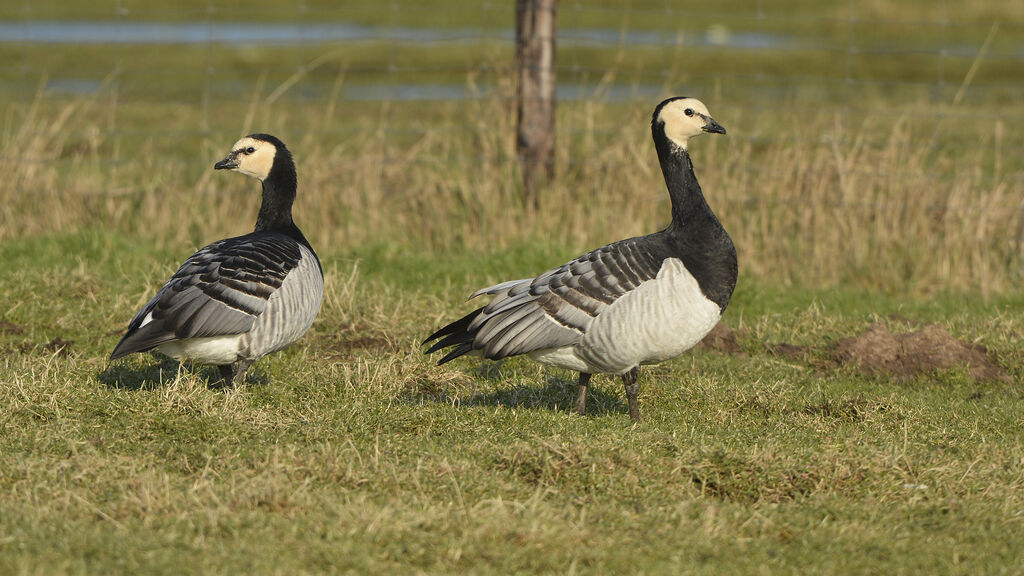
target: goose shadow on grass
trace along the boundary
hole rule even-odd
[[[488,406],[500,406],[512,408],[541,409],[567,413],[571,411],[578,392],[578,382],[576,378],[568,379],[559,375],[549,375],[544,378],[544,383],[522,383],[517,385],[503,384],[502,379],[494,376],[494,371],[483,367],[477,374],[485,379],[493,382],[496,389],[485,392],[473,392],[477,386],[459,387],[433,382],[422,382],[418,388],[407,391],[406,400],[411,403],[441,403],[465,407]],[[627,413],[626,405],[622,398],[614,393],[615,386],[622,387],[619,380],[595,375],[591,380],[588,390],[586,406],[588,416]]]
[[[206,380],[208,389],[228,389],[224,386],[218,367],[186,362],[180,363],[164,355],[152,354],[146,357],[150,363],[141,369],[130,364],[117,361],[111,363],[97,376],[98,380],[109,388],[133,391],[158,389],[174,381],[180,372],[186,374],[192,373]],[[248,369],[243,383],[236,382],[235,386],[246,385],[263,385],[267,383],[266,375],[254,365]]]

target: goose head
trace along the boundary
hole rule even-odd
[[[689,138],[705,133],[725,134],[726,130],[712,118],[706,106],[700,101],[694,98],[686,97],[674,97],[661,102],[654,110],[652,124],[656,129],[660,127],[663,131],[666,138],[679,148],[686,150]]]
[[[232,170],[256,178],[262,182],[268,178],[279,156],[288,157],[288,152],[283,143],[275,137],[265,134],[252,134],[241,139],[236,142],[227,156],[214,165],[214,169],[221,170]]]

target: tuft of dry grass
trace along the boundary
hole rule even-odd
[[[938,120],[926,131],[920,113],[861,118],[826,108],[821,111],[760,116],[710,100],[711,109],[731,131],[726,138],[707,137],[694,142],[692,153],[705,193],[737,243],[743,276],[769,282],[824,287],[839,285],[922,293],[957,290],[999,293],[1015,288],[1024,273],[1024,167],[1012,152],[1001,120],[974,129],[975,146],[949,145],[954,135],[963,141],[962,118],[929,103]],[[539,209],[524,207],[513,145],[514,118],[504,93],[457,108],[436,105],[432,114],[413,114],[395,103],[384,103],[379,110],[345,119],[350,131],[322,141],[313,132],[300,136],[292,126],[326,121],[345,112],[334,101],[297,110],[270,101],[252,101],[247,117],[274,118],[264,129],[282,134],[298,158],[301,187],[296,218],[319,247],[385,244],[416,250],[494,252],[537,239],[573,250],[588,249],[616,239],[651,232],[666,223],[668,202],[647,127],[649,106],[588,102],[561,108],[556,178],[543,190]],[[42,93],[0,144],[0,164],[10,183],[0,189],[0,240],[101,226],[124,234],[174,243],[198,243],[247,230],[257,207],[253,181],[212,173],[207,164],[229,147],[234,135],[212,135],[191,149],[186,142],[149,140],[128,150],[117,134],[106,134],[102,126],[122,112],[115,93],[55,102]]]

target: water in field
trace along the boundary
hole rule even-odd
[[[275,45],[286,46],[349,43],[468,46],[484,41],[513,42],[513,29],[379,27],[342,23],[207,22],[71,21],[29,21],[25,22],[0,22],[0,44],[44,45],[218,45],[241,47],[249,45]],[[795,44],[791,38],[763,33],[732,33],[720,28],[689,34],[638,30],[626,31],[596,28],[568,28],[559,30],[559,47],[639,46],[714,46],[736,49],[784,49]],[[494,88],[469,88],[462,83],[385,81],[353,83],[344,87],[340,96],[352,100],[458,100],[492,97]],[[596,81],[563,80],[559,84],[558,99],[575,100],[599,97],[609,100],[656,96],[663,90],[661,84],[638,82],[600,84]],[[46,88],[53,93],[86,94],[94,92],[102,86],[102,78],[67,77],[59,76],[47,80]],[[296,92],[308,98],[324,98],[330,86],[305,86]],[[242,93],[248,88],[225,83],[217,89],[230,95]]]
[[[286,45],[331,42],[388,41],[423,43],[472,43],[484,38],[512,41],[514,33],[511,28],[484,31],[471,28],[447,28],[375,27],[341,23],[153,22],[122,21],[29,21],[25,22],[0,22],[0,43],[86,44],[279,44]],[[718,46],[749,49],[773,49],[784,48],[792,44],[792,39],[765,33],[732,33],[721,28],[712,28],[705,32],[690,34],[666,33],[654,31],[567,28],[559,30],[559,41],[573,43],[645,45],[666,45]]]
[[[172,22],[125,20],[0,20],[0,51],[14,56],[0,59],[0,80],[15,99],[30,99],[41,83],[52,94],[95,94],[106,78],[116,75],[115,86],[129,94],[193,103],[196,90],[217,97],[247,97],[262,73],[270,91],[297,72],[304,78],[288,90],[288,99],[326,99],[334,95],[347,100],[396,101],[456,101],[502,97],[514,41],[513,27],[440,27],[408,25],[367,25],[337,21],[224,21],[212,19]],[[862,24],[822,18],[812,26],[794,25],[783,33],[761,28],[757,18],[719,14],[696,21],[679,16],[680,25],[649,29],[610,26],[611,17],[589,28],[567,16],[558,28],[558,99],[563,100],[648,100],[670,93],[708,93],[730,83],[734,94],[756,95],[762,103],[786,98],[798,86],[812,100],[871,89],[910,98],[946,99],[961,83],[973,61],[983,62],[970,84],[970,94],[1019,98],[1019,83],[1009,81],[1024,49],[1001,36],[981,54],[987,28],[974,26],[947,30],[944,25]],[[333,93],[333,77],[305,75],[308,62],[334,51],[333,69],[345,68],[345,84]]]

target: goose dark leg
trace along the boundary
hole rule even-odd
[[[222,386],[230,388],[233,384],[233,372],[231,363],[224,365],[218,365],[219,370],[222,377]]]
[[[253,362],[253,360],[243,358],[237,361],[237,368],[235,376],[235,381],[240,383],[244,383],[244,379],[247,371]]]
[[[638,377],[639,369],[636,367],[622,375],[623,382],[627,398],[630,416],[633,422],[639,422],[638,395],[639,390]]]
[[[236,382],[243,383],[246,372],[254,360],[244,359],[237,360],[237,370],[233,370],[231,364],[222,365],[218,365],[223,381],[222,385],[226,388],[232,388]]]
[[[585,416],[586,412],[586,400],[587,388],[592,374],[588,373],[580,372],[579,377],[578,395],[573,407],[573,412],[581,416]]]

